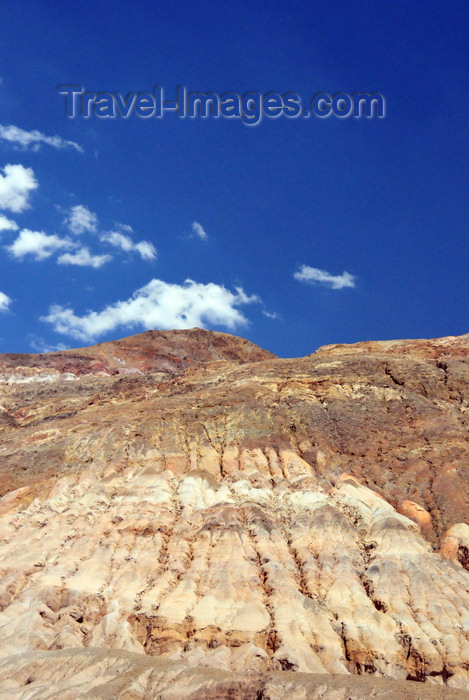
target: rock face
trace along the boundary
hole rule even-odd
[[[0,355],[0,688],[7,698],[258,698],[466,697],[469,689],[469,445],[469,336],[429,341],[402,341],[325,347],[310,356],[293,360],[279,359],[240,338],[195,329],[191,331],[153,332],[92,348],[42,355]]]

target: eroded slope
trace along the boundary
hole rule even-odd
[[[226,338],[218,349],[218,334],[202,333],[195,342],[210,345],[210,360],[179,372],[162,372],[160,366],[128,376],[103,376],[101,369],[74,373],[71,367],[23,366],[19,357],[4,364],[1,392],[1,526],[0,640],[6,676],[16,697],[33,698],[47,671],[35,672],[22,696],[24,659],[46,670],[46,657],[26,654],[65,649],[113,648],[156,657],[163,663],[184,665],[185,670],[203,667],[238,674],[260,674],[261,693],[270,674],[289,670],[343,676],[363,674],[469,689],[469,575],[466,570],[468,555],[468,336],[441,340],[332,346],[299,360],[279,360]],[[148,684],[136,680],[130,697],[145,697],[145,692],[169,692],[160,673],[145,667]],[[334,697],[311,694],[298,682],[298,697]],[[134,358],[138,355],[138,336],[132,339]],[[345,680],[336,691],[346,693]],[[99,350],[104,357],[117,350]],[[89,677],[81,690],[92,687]],[[226,347],[236,360],[227,359]]]

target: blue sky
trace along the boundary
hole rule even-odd
[[[323,344],[364,340],[455,335],[468,332],[469,201],[468,196],[468,53],[469,7],[466,2],[400,1],[260,2],[113,2],[102,0],[62,3],[2,0],[0,38],[0,352],[31,352],[87,345],[155,328],[203,327],[237,333],[282,356],[305,355]],[[67,118],[59,85],[77,84],[94,93],[152,92],[155,85],[163,85],[167,99],[173,99],[180,84],[192,92],[299,94],[304,105],[317,93],[380,92],[386,99],[385,118],[264,118],[257,126],[247,126],[238,119],[182,119],[173,114],[157,118]]]

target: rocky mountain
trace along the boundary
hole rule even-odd
[[[65,698],[264,698],[468,698],[469,682],[469,335],[434,340],[375,342],[328,346],[302,359],[280,359],[243,339],[194,328],[188,331],[151,332],[94,347],[42,355],[0,355],[0,698],[22,699]]]

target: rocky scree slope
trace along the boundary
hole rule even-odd
[[[462,697],[469,688],[469,552],[468,435],[469,335],[428,341],[400,341],[328,346],[303,359],[280,359],[241,338],[195,329],[188,331],[151,332],[90,348],[43,355],[0,355],[0,689],[8,698],[143,697],[265,698]]]

